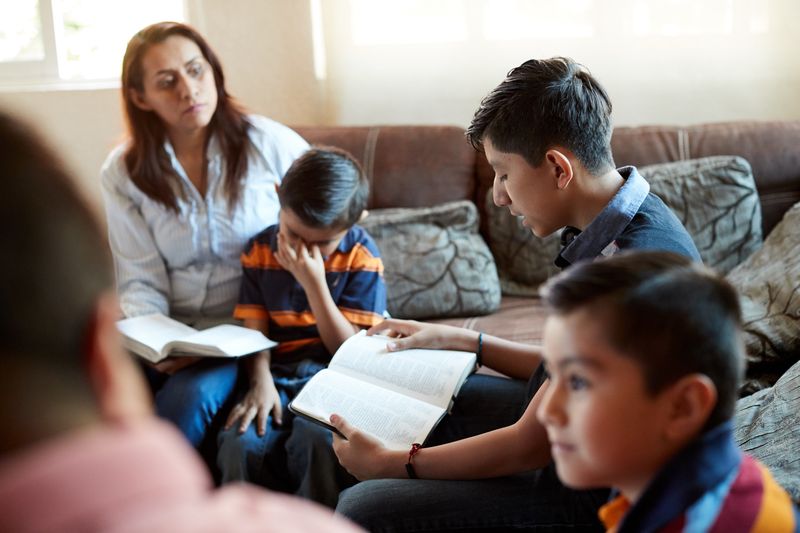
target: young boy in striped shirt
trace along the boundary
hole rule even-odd
[[[339,465],[330,447],[330,431],[286,414],[286,406],[313,375],[326,366],[334,352],[348,337],[381,321],[386,309],[386,292],[383,277],[383,265],[373,239],[356,223],[364,217],[370,184],[357,162],[347,153],[336,148],[311,149],[292,164],[277,190],[280,203],[279,223],[269,227],[251,239],[241,257],[243,276],[240,298],[233,315],[278,342],[277,348],[257,354],[245,361],[249,372],[249,390],[230,411],[224,430],[220,433],[218,463],[223,481],[246,480],[278,490],[291,492],[334,507],[340,489],[353,481]]]
[[[559,478],[570,488],[614,487],[616,496],[598,512],[608,531],[623,532],[727,531],[776,533],[798,531],[798,513],[786,492],[778,485],[764,466],[738,449],[733,438],[732,418],[744,364],[739,305],[735,289],[714,273],[681,257],[667,252],[636,252],[575,266],[547,283],[542,296],[552,312],[545,325],[543,357],[551,382],[537,410],[537,417],[545,427]]]

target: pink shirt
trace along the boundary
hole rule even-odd
[[[112,533],[202,531],[245,532],[330,532],[353,533],[360,530],[321,507],[296,498],[267,491],[245,484],[231,485],[216,489],[200,460],[174,429],[162,422],[153,420],[124,426],[97,426],[52,439],[0,460],[0,531],[29,532],[108,532]]]

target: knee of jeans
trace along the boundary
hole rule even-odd
[[[243,434],[238,434],[238,428],[235,426],[227,430],[221,430],[218,434],[217,438],[218,452],[218,464],[224,471],[224,465],[235,464],[240,463],[250,456],[264,454],[264,438],[258,436],[256,432],[250,428]]]
[[[156,399],[160,409],[200,412],[207,410],[214,412],[227,398],[230,393],[231,386],[226,385],[223,380],[213,379],[209,376],[199,375],[193,372],[178,372],[170,378],[158,393]]]
[[[332,442],[332,435],[331,431],[319,425],[299,417],[294,419],[291,432],[290,441],[298,441],[306,443],[310,446],[327,448],[331,446]]]
[[[383,489],[386,482],[392,480],[371,480],[361,482],[341,492],[336,507],[336,512],[346,517],[356,523],[368,528],[376,519],[380,519],[384,514],[387,508],[391,503],[391,494],[387,494]]]

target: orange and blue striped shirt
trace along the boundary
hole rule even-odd
[[[786,491],[776,483],[769,471],[756,460],[740,451],[734,442],[731,422],[726,422],[710,430],[671,460],[650,484],[636,503],[632,505],[622,495],[618,496],[600,509],[599,516],[609,532],[653,532],[670,533],[699,531],[717,533],[739,532],[746,533],[800,533],[799,513]]]
[[[282,268],[276,258],[278,225],[272,225],[249,241],[241,257],[243,272],[239,301],[233,315],[239,319],[255,318],[267,320],[267,335],[280,344],[272,352],[274,361],[296,361],[307,358],[327,363],[331,356],[322,342],[317,329],[317,321],[311,310],[304,290],[291,273]],[[358,327],[367,328],[383,320],[386,304],[386,291],[383,275],[383,266],[377,246],[367,232],[359,226],[353,226],[345,235],[334,252],[324,259],[327,284],[334,302],[347,320]]]

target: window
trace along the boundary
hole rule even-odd
[[[7,87],[30,85],[90,85],[118,83],[122,59],[127,42],[134,33],[148,24],[162,20],[187,21],[185,0],[139,0],[132,2],[121,0],[0,0],[0,85]]]

